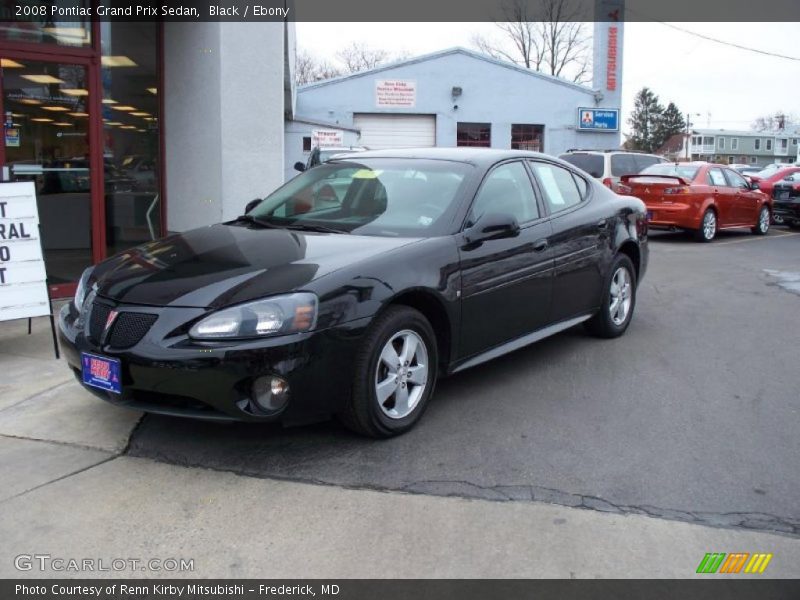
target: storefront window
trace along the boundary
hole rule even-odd
[[[11,181],[31,181],[35,182],[46,269],[49,282],[55,285],[76,281],[84,268],[92,263],[91,192],[87,68],[67,63],[14,60],[14,68],[4,64],[0,84],[4,114],[4,144],[6,175]]]
[[[0,0],[0,41],[12,43],[18,42],[42,44],[52,44],[60,46],[85,47],[91,46],[91,28],[89,19],[84,16],[91,5],[89,0],[78,1],[70,0],[17,0],[13,2],[6,0]],[[74,21],[64,21],[74,17]]]
[[[111,255],[135,245],[161,237],[161,210],[160,183],[157,53],[157,23],[105,22],[101,24],[101,70],[105,189],[106,229],[107,254]]]
[[[465,123],[461,122],[457,124],[457,146],[486,147],[490,147],[491,143],[491,125],[488,123]]]
[[[512,124],[511,137],[511,149],[523,150],[539,152],[543,152],[543,142],[544,126],[533,124]]]

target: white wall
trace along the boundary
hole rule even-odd
[[[164,37],[165,114],[162,123],[166,146],[167,226],[170,231],[181,231],[233,218],[242,213],[246,203],[256,197],[262,197],[283,182],[284,113],[285,23],[198,23],[166,23]]]

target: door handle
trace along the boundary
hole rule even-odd
[[[543,239],[538,241],[534,244],[533,249],[536,252],[540,252],[545,250],[548,246],[549,245],[547,240]]]
[[[604,231],[608,229],[608,222],[605,218],[597,223],[597,228],[602,231]]]

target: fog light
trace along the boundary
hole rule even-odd
[[[273,376],[267,376],[256,379],[252,388],[252,395],[255,402],[260,408],[268,412],[275,412],[283,408],[287,403],[289,396],[289,385],[287,381],[279,377]]]

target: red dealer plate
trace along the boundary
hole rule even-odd
[[[86,353],[81,353],[82,375],[82,380],[84,384],[117,394],[121,394],[121,365],[120,360]]]

